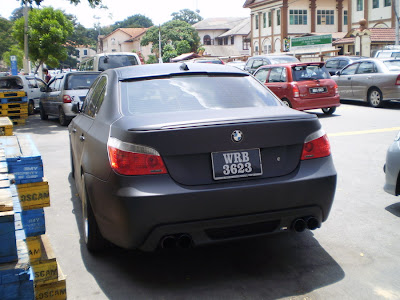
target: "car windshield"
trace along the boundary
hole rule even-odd
[[[14,78],[1,78],[0,81],[0,89],[23,89],[23,83],[21,78],[16,77]]]
[[[285,56],[283,57],[269,57],[269,59],[271,62],[271,64],[277,64],[286,63],[299,62],[299,61],[296,57],[290,56]]]
[[[180,111],[230,109],[253,107],[278,106],[280,104],[271,93],[268,92],[264,86],[260,85],[258,81],[249,76],[192,75],[190,76],[174,76],[158,78],[149,80],[129,81],[123,81],[121,84],[121,105],[125,114],[130,115],[157,113],[170,113]]]
[[[67,82],[67,90],[89,89],[92,84],[94,81],[98,76],[98,74],[82,74],[76,73],[78,74],[72,74],[68,77]]]
[[[292,67],[293,81],[315,80],[331,78],[328,72],[325,67],[326,66],[320,65],[303,65],[299,66],[296,66]]]
[[[400,60],[391,60],[389,61],[384,61],[384,63],[388,68],[388,69],[392,71],[396,71],[400,70]]]
[[[138,61],[134,55],[109,55],[107,56],[103,56],[99,57],[99,61],[98,68],[99,71],[102,71],[113,68],[117,68],[127,66],[138,65]]]

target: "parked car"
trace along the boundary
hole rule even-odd
[[[68,73],[62,73],[57,75],[51,79],[47,86],[42,88],[42,93],[39,106],[41,119],[43,120],[47,120],[49,115],[58,117],[61,125],[66,126],[76,114],[71,109],[73,103],[77,103],[82,104],[85,97],[91,85],[101,72],[70,72]]]
[[[28,113],[32,114],[39,109],[39,99],[42,93],[40,89],[46,86],[45,82],[41,79],[32,75],[16,75],[14,76],[10,76],[0,77],[0,90],[7,89],[16,89],[25,91],[27,95],[28,101]]]
[[[246,62],[242,61],[232,61],[225,64],[236,67],[242,70],[244,70],[244,65],[245,67]]]
[[[344,100],[357,100],[366,101],[373,107],[381,107],[384,105],[384,101],[395,100],[400,100],[400,60],[392,59],[376,59],[372,58],[357,61],[349,65],[332,77],[338,85],[340,98]]]
[[[114,52],[110,53],[103,53],[97,54],[93,57],[86,58],[80,63],[79,70],[82,71],[102,71],[106,70],[110,68],[116,68],[135,65],[141,65],[142,63],[139,56],[135,53],[129,52]]]
[[[198,57],[200,58],[196,58],[186,61],[186,63],[203,63],[220,64],[225,64],[220,58],[216,57]]]
[[[244,70],[252,74],[260,67],[264,65],[278,64],[287,63],[292,63],[299,62],[299,61],[295,56],[287,55],[259,55],[261,56],[256,56],[248,58],[248,59],[245,66],[244,65]]]
[[[353,62],[368,57],[356,56],[336,56],[326,60],[325,65],[326,68],[330,74],[331,75],[335,75],[337,71],[341,70],[342,69],[349,64]]]
[[[85,243],[90,251],[100,250],[106,239],[123,248],[138,248],[146,251],[171,247],[188,247],[274,233],[318,228],[328,217],[336,188],[336,173],[330,152],[329,142],[316,116],[287,108],[264,86],[248,73],[233,67],[214,64],[169,63],[112,69],[103,72],[90,88],[80,113],[69,125],[72,173],[82,203]],[[77,112],[77,104],[72,107]]]
[[[400,58],[400,49],[392,49],[390,50],[379,50],[376,52],[374,57],[377,58]]]
[[[385,181],[384,190],[388,193],[396,196],[400,195],[400,132],[399,132],[387,152],[386,158],[386,162],[384,166],[385,176]]]
[[[326,114],[333,114],[338,106],[340,106],[340,98],[338,92],[337,84],[331,79],[329,74],[325,67],[323,62],[314,62],[310,63],[300,63],[282,64],[262,66],[256,71],[254,75],[257,79],[271,90],[286,105],[294,109],[301,110],[306,110],[320,108]]]

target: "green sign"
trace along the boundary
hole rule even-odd
[[[296,38],[292,38],[291,41],[291,47],[304,47],[318,45],[332,44],[332,36],[331,34],[327,34],[325,35],[313,36],[309,36]]]

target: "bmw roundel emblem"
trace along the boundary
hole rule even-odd
[[[235,130],[231,135],[231,138],[233,142],[240,142],[242,141],[244,136],[243,137],[243,133],[239,130]]]

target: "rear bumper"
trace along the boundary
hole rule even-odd
[[[340,106],[340,97],[341,96],[338,95],[330,97],[312,98],[306,98],[308,99],[300,98],[293,98],[292,105],[294,109],[301,110],[306,110],[323,108],[336,107]]]
[[[297,218],[311,216],[316,217],[320,223],[327,219],[333,202],[336,185],[336,173],[331,157],[317,159],[301,162],[296,170],[289,175],[267,179],[254,179],[250,181],[239,181],[200,186],[183,186],[173,181],[169,175],[126,177],[112,174],[107,182],[85,173],[85,178],[89,196],[100,230],[104,237],[119,246],[126,248],[139,248],[150,251],[155,249],[163,236],[185,233],[191,235],[195,244],[199,245],[289,230],[292,223]],[[259,228],[260,223],[267,225],[261,230],[249,230],[249,228]]]

